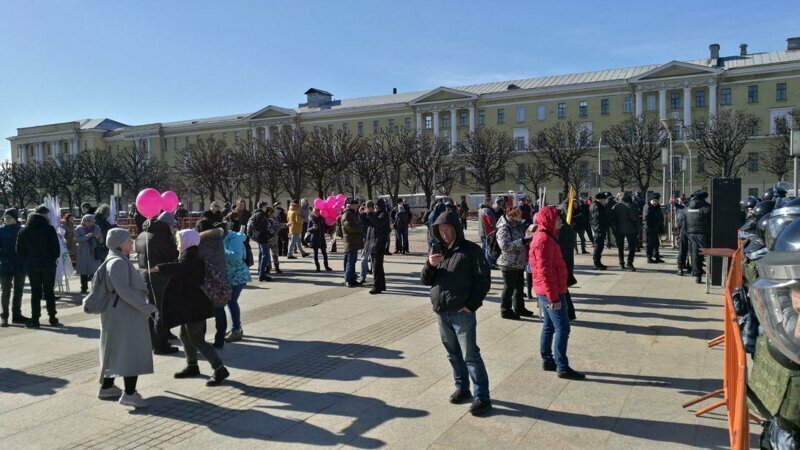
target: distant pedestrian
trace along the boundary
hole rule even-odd
[[[17,209],[11,208],[4,212],[4,224],[0,229],[0,282],[2,286],[2,315],[0,315],[0,326],[4,327],[8,326],[9,312],[9,301],[11,301],[11,323],[25,325],[29,319],[22,315],[21,308],[24,285],[26,276],[23,259],[17,254],[16,243],[21,227],[18,222],[19,214]]]
[[[594,246],[593,255],[593,268],[596,270],[606,270],[607,266],[603,265],[601,259],[606,239],[606,235],[609,231],[609,216],[606,210],[606,194],[602,193],[595,194],[595,199],[590,208],[590,220]]]
[[[328,228],[324,217],[322,217],[319,209],[314,208],[309,217],[309,225],[308,232],[311,234],[310,245],[313,251],[314,261],[316,268],[316,272],[320,272],[319,253],[322,252],[324,267],[326,271],[332,271],[332,269],[329,265],[328,261],[328,257],[326,249],[326,236]]]
[[[358,256],[358,252],[364,247],[363,238],[364,227],[358,214],[359,203],[358,199],[350,199],[345,209],[337,219],[337,235],[342,238],[343,243],[344,261],[344,273],[346,287],[353,287],[360,286],[356,277],[355,267]]]
[[[664,233],[664,215],[660,203],[660,193],[653,193],[648,204],[643,208],[643,220],[646,238],[646,243],[645,245],[648,263],[663,263],[664,261],[660,255],[660,235]]]
[[[276,224],[281,226],[277,234],[278,240],[277,246],[278,248],[278,254],[275,256],[288,256],[289,233],[288,222],[288,215],[280,202],[276,202],[272,205],[274,210],[272,217]]]
[[[123,228],[114,228],[107,233],[106,241],[110,251],[104,267],[106,272],[105,286],[97,286],[92,289],[106,289],[114,294],[115,299],[113,304],[107,306],[101,315],[100,353],[101,365],[101,386],[97,397],[103,399],[119,399],[120,404],[137,408],[145,408],[148,404],[136,390],[139,375],[153,374],[153,367],[149,329],[149,316],[158,314],[156,307],[147,302],[147,288],[141,276],[129,259],[133,244],[128,231]],[[114,385],[115,377],[122,377],[124,381],[124,392]]]
[[[64,230],[64,235],[65,245],[69,254],[71,258],[76,258],[77,250],[75,239],[75,230],[76,228],[73,223],[73,215],[69,212],[65,212],[62,218],[62,227]]]
[[[622,269],[628,269],[634,272],[637,271],[633,264],[636,250],[638,245],[636,241],[638,219],[638,215],[635,209],[631,206],[632,198],[629,194],[624,194],[621,199],[622,201],[614,205],[611,212],[611,228],[616,234],[616,242],[618,247],[619,263]],[[627,263],[624,252],[626,239],[628,244]]]
[[[200,234],[194,230],[182,230],[179,234],[180,255],[177,262],[160,264],[150,271],[154,273],[161,273],[171,277],[167,287],[166,320],[168,327],[181,325],[180,339],[184,345],[187,366],[173,376],[179,379],[200,376],[197,356],[198,350],[213,367],[213,375],[205,384],[209,386],[219,385],[230,375],[214,348],[205,341],[206,319],[213,317],[213,306],[211,301],[201,288],[205,277],[205,262],[199,255]]]
[[[81,289],[80,294],[88,294],[88,284],[99,267],[103,259],[98,259],[105,256],[99,250],[104,241],[104,239],[99,227],[94,223],[94,216],[86,214],[81,220],[81,224],[75,231],[75,241],[77,242],[78,250],[76,260],[76,272],[80,275]]]
[[[54,288],[56,273],[57,260],[61,257],[61,251],[59,239],[55,229],[49,222],[49,209],[42,205],[36,208],[33,214],[29,215],[27,225],[19,233],[16,246],[17,254],[23,259],[26,272],[28,275],[31,288],[31,318],[26,324],[27,328],[40,328],[39,320],[41,313],[41,299],[45,299],[50,325],[56,327],[62,326],[57,317]]]
[[[431,286],[430,295],[433,310],[437,315],[438,328],[452,368],[456,390],[450,397],[450,402],[456,404],[474,398],[470,408],[470,413],[477,416],[488,413],[491,409],[488,375],[477,342],[476,332],[477,326],[476,312],[480,307],[491,286],[490,270],[479,246],[465,239],[458,215],[447,213],[439,216],[433,224],[432,230],[436,241],[421,272],[421,280],[424,285]],[[470,380],[473,386],[473,394],[470,396]]]
[[[390,235],[389,212],[385,200],[381,198],[375,202],[375,208],[368,212],[364,217],[363,221],[369,225],[365,246],[365,250],[370,252],[373,263],[373,273],[374,283],[373,288],[368,292],[371,294],[379,294],[386,290],[386,285],[384,267],[384,259],[385,247]]]
[[[501,317],[505,319],[518,320],[522,317],[531,317],[535,315],[525,307],[524,293],[525,281],[525,267],[527,263],[527,257],[525,239],[531,237],[526,235],[526,228],[522,220],[522,212],[516,208],[509,211],[507,215],[497,221],[497,242],[501,250],[497,263],[502,273],[504,285],[501,297]]]
[[[287,259],[296,259],[294,252],[296,251],[300,253],[302,257],[307,257],[308,255],[303,248],[301,241],[303,230],[303,220],[298,200],[293,200],[289,207],[289,211],[287,217],[287,221],[290,235],[291,235]]]
[[[412,224],[413,216],[409,206],[405,204],[404,200],[402,198],[398,198],[396,207],[392,210],[391,215],[392,226],[395,231],[395,253],[405,254],[409,253],[409,244],[408,240],[409,228]]]

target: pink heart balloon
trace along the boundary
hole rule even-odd
[[[324,200],[318,198],[314,200],[313,205],[315,209],[323,209],[325,204]]]
[[[157,217],[160,213],[162,209],[163,198],[158,191],[152,188],[146,188],[137,195],[136,202],[137,211],[143,216],[149,219],[150,218]]]

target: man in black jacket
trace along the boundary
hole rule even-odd
[[[594,247],[593,252],[593,268],[596,270],[606,270],[608,267],[602,264],[601,259],[609,226],[609,216],[606,211],[605,207],[606,201],[606,197],[605,193],[599,193],[595,195],[595,199],[589,209],[590,221],[593,238]]]
[[[257,243],[259,247],[259,270],[258,268],[259,281],[272,281],[272,278],[268,275],[270,264],[270,247],[269,242],[272,237],[268,229],[269,223],[267,213],[269,206],[265,200],[258,203],[258,210],[256,210],[247,222],[247,235]],[[276,260],[278,255],[274,254]]]
[[[146,274],[147,269],[155,267],[160,264],[177,261],[179,255],[174,236],[177,226],[176,220],[170,212],[164,212],[157,219],[145,221],[143,231],[136,239],[136,249],[138,257],[138,265],[148,286],[148,302],[156,306],[160,312],[159,321],[154,326],[153,321],[149,321],[154,354],[161,355],[176,353],[179,348],[169,345],[169,330],[164,319],[166,317],[164,304],[166,287],[169,281],[169,276],[159,273]]]
[[[692,196],[687,208],[683,209],[686,216],[686,229],[691,250],[692,260],[692,275],[696,277],[696,283],[702,284],[702,277],[705,272],[703,269],[704,257],[699,253],[702,248],[708,247],[711,230],[711,206],[705,199],[709,195],[705,192],[697,191]]]
[[[16,246],[17,254],[23,259],[26,271],[28,275],[31,288],[31,318],[26,324],[26,328],[39,328],[39,318],[41,314],[41,301],[44,296],[51,326],[62,326],[57,318],[54,289],[57,261],[61,255],[60,244],[55,229],[48,221],[49,209],[44,206],[40,206],[35,209],[34,214],[29,216],[27,224],[19,233]]]
[[[433,224],[432,231],[436,242],[421,273],[421,279],[424,285],[431,286],[430,295],[433,309],[436,314],[441,338],[453,368],[456,390],[450,397],[450,402],[455,404],[470,399],[470,379],[474,388],[474,399],[469,411],[474,415],[486,414],[491,408],[488,376],[476,340],[476,313],[491,286],[490,270],[480,247],[464,238],[458,215],[454,213],[443,213]]]
[[[633,263],[637,246],[636,237],[638,219],[638,215],[634,209],[630,206],[632,200],[631,196],[626,194],[622,198],[620,203],[616,203],[612,208],[611,215],[611,227],[615,233],[615,240],[618,247],[619,261],[622,269],[626,269],[626,264],[624,256],[625,239],[628,243],[627,268],[632,271],[636,271]]]
[[[405,204],[403,199],[399,198],[397,201],[397,207],[393,209],[391,214],[392,226],[394,227],[396,236],[395,245],[395,253],[405,254],[409,253],[408,235],[409,227],[413,218],[410,208]]]
[[[660,193],[653,193],[648,204],[644,206],[643,215],[643,220],[646,237],[646,252],[649,263],[663,263],[664,261],[660,256],[659,248],[660,244],[660,235],[664,233],[664,219],[663,212],[660,205]]]
[[[368,292],[371,294],[379,294],[386,290],[385,274],[383,264],[385,247],[390,235],[389,213],[386,203],[384,199],[378,199],[375,203],[376,208],[370,208],[370,211],[362,215],[362,221],[368,226],[365,245],[365,251],[370,252],[373,266],[373,275],[374,283],[373,288]],[[371,202],[367,202],[368,208]],[[366,275],[362,273],[362,279]]]

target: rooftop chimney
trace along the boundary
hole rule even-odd
[[[740,56],[747,56],[747,51],[748,45],[746,44],[740,44]]]
[[[307,97],[307,103],[298,105],[301,107],[305,107],[312,108],[328,106],[332,103],[333,94],[326,91],[314,88],[311,88],[304,93]]]
[[[393,88],[392,93],[394,95],[398,94],[397,93],[397,88],[395,88],[397,87]]]
[[[800,50],[800,37],[793,37],[787,39],[787,51]]]
[[[715,67],[718,66],[719,56],[720,45],[716,43],[714,43],[709,46],[710,56],[710,62],[711,66]]]

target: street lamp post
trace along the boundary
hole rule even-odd
[[[673,150],[673,140],[672,131],[677,121],[676,119],[661,119],[662,125],[666,130],[669,141],[668,157],[669,171],[669,197],[665,197],[665,201],[669,201],[669,236],[670,242],[673,242],[672,237],[672,230],[674,223],[674,203],[671,201],[674,190],[674,173]],[[666,176],[666,171],[664,171],[664,175]]]
[[[602,172],[601,155],[602,135],[598,140],[598,178],[597,176],[598,184],[598,192],[601,192],[602,188]]]
[[[800,157],[800,130],[793,128],[790,132],[790,154],[793,158],[793,194],[796,198],[798,195],[798,157]]]
[[[114,183],[113,186],[113,194],[115,198],[116,202],[116,213],[118,217],[119,215],[120,209],[120,205],[122,194],[122,183]]]

